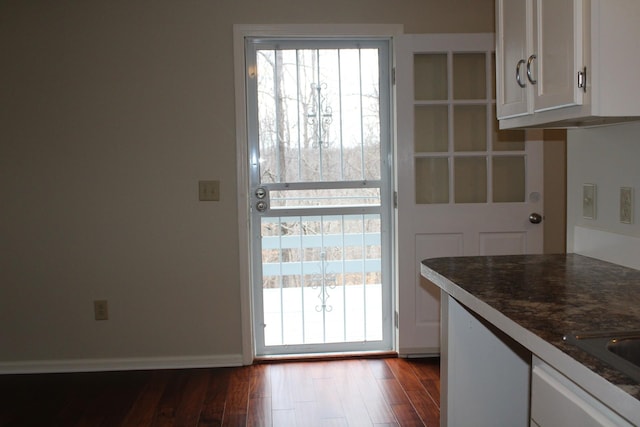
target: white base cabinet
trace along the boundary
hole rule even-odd
[[[640,119],[640,81],[636,75],[640,65],[640,57],[637,53],[637,44],[640,39],[640,2],[635,0],[496,0],[496,43],[497,115],[501,128],[534,127],[563,127],[592,126]]]
[[[531,426],[548,427],[560,426],[568,427],[633,426],[586,392],[559,372],[541,360],[534,356],[533,363],[531,389]]]
[[[441,298],[442,319],[441,362],[441,426],[472,427],[493,427],[497,426],[524,427],[529,426],[529,385],[531,353],[482,319],[473,314],[457,301],[443,291]]]
[[[508,335],[473,312],[443,290],[441,296],[442,333],[441,346],[441,426],[470,427],[520,426],[545,427],[582,427],[629,426],[633,425]]]

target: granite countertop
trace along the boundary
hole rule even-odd
[[[536,255],[436,258],[422,261],[424,266],[440,275],[538,337],[560,350],[633,397],[640,400],[640,384],[636,381],[574,346],[563,341],[563,336],[572,332],[617,331],[640,330],[640,271],[576,254],[556,255]]]

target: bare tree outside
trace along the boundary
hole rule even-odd
[[[380,180],[380,130],[377,49],[331,49],[327,50],[262,50],[258,52],[260,161],[262,182],[286,182],[364,180]],[[380,204],[380,195],[376,189],[332,189],[328,190],[307,190],[300,192],[290,199],[278,200],[278,194],[272,194],[272,206],[331,206],[347,204]],[[321,225],[324,233],[379,233],[379,220],[364,220],[365,229],[357,229],[353,222],[328,221],[323,224],[317,221],[266,223],[262,231],[265,236],[319,235]],[[303,253],[291,248],[263,251],[263,262],[297,262],[320,258],[320,248],[306,249]],[[367,247],[365,253],[358,247],[326,247],[325,251],[327,259],[355,259],[380,257],[380,247]],[[264,287],[296,287],[315,280],[313,274],[309,277],[283,276],[281,285],[277,276],[264,277]],[[338,284],[380,282],[379,274],[349,274],[336,279]]]

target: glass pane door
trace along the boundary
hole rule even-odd
[[[525,131],[499,131],[494,111],[495,97],[494,56],[491,52],[459,53],[450,51],[446,53],[418,53],[414,55],[414,124],[415,200],[417,204],[520,203],[525,202]]]
[[[495,76],[494,34],[443,34],[404,35],[395,39],[396,67],[397,153],[397,208],[398,352],[402,355],[436,354],[440,352],[440,290],[421,277],[419,267],[424,259],[440,257],[538,253],[542,251],[543,224],[532,224],[527,220],[531,212],[543,212],[542,144],[534,141],[535,134],[528,131],[526,142],[524,131],[499,131],[495,117]]]
[[[257,354],[262,355],[391,349],[391,227],[389,142],[389,68],[388,41],[282,40],[256,40],[247,41],[249,114],[251,220],[253,271],[254,328]]]

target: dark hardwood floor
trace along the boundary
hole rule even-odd
[[[278,426],[439,426],[439,364],[437,359],[360,359],[259,364],[237,368],[132,371],[64,374],[0,375],[0,426]]]

